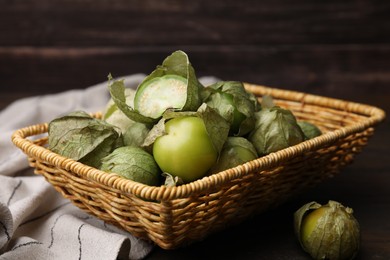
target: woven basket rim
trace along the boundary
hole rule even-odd
[[[339,129],[322,134],[322,135],[295,145],[259,158],[236,167],[207,176],[195,181],[175,187],[159,186],[150,186],[123,178],[114,173],[107,173],[52,152],[44,147],[38,145],[27,139],[30,136],[47,133],[48,123],[42,123],[22,128],[14,131],[11,138],[13,143],[27,154],[39,160],[42,160],[62,169],[74,172],[86,179],[92,181],[98,185],[111,187],[119,192],[130,194],[149,200],[164,201],[183,198],[193,195],[208,191],[212,187],[216,187],[237,178],[241,177],[247,173],[254,170],[259,171],[267,169],[300,154],[320,147],[325,144],[333,143],[339,139],[354,133],[362,131],[375,125],[384,120],[385,116],[385,112],[381,109],[377,107],[368,105],[294,91],[271,88],[264,86],[245,83],[245,87],[249,90],[253,92],[260,90],[268,92],[278,99],[285,99],[297,101],[303,104],[312,104],[357,113],[368,117],[362,121],[352,125],[341,127]]]

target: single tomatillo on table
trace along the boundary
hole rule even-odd
[[[323,205],[313,201],[305,204],[294,213],[294,228],[296,236],[304,250],[310,254],[313,259],[349,260],[355,258],[359,250],[360,244],[360,230],[359,223],[353,215],[353,209],[345,206],[336,201],[330,200],[327,204]]]

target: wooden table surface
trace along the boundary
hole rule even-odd
[[[60,92],[77,88],[84,88],[106,80],[109,73],[118,76],[140,73],[149,73],[168,55],[175,50],[181,49],[187,52],[198,76],[214,75],[224,80],[236,80],[327,96],[377,106],[390,113],[390,3],[385,0],[367,1],[319,1],[302,0],[295,2],[269,0],[263,1],[181,1],[177,0],[161,1],[156,0],[140,1],[100,1],[62,0],[56,1],[42,0],[28,1],[0,1],[0,110],[19,98]],[[324,203],[331,199],[352,207],[361,226],[361,249],[357,259],[390,259],[390,165],[389,161],[390,123],[386,120],[380,124],[362,153],[356,156],[355,161],[334,178],[330,179],[292,199],[274,210],[255,216],[236,226],[232,226],[201,241],[184,248],[168,251],[156,248],[147,259],[309,259],[293,236],[292,215],[302,204],[313,200]]]

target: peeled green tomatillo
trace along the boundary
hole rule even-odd
[[[313,259],[328,259],[332,260],[351,259],[355,258],[358,252],[360,244],[360,233],[359,224],[353,215],[353,211],[350,207],[345,207],[338,202],[330,200],[326,205],[321,205],[315,202],[311,202],[304,205],[294,213],[294,226],[296,235],[303,249],[311,255]]]
[[[225,142],[228,137],[229,127],[229,123],[218,113],[205,103],[200,106],[196,112],[191,111],[181,112],[166,110],[157,124],[150,130],[141,146],[147,149],[152,148],[154,158],[162,171],[175,177],[179,177],[185,184],[205,176],[210,168],[215,164]]]
[[[153,155],[158,165],[163,171],[179,177],[185,182],[189,182],[195,180],[204,176],[207,172],[215,163],[218,157],[218,152],[213,145],[212,141],[206,129],[203,119],[193,116],[184,116],[171,119],[165,125],[165,130],[166,134],[159,137],[155,140],[153,147]]]

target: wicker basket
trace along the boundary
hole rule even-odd
[[[320,127],[323,132],[321,136],[233,168],[178,187],[154,187],[124,179],[114,174],[109,174],[49,151],[45,146],[47,142],[47,132],[48,124],[39,124],[20,129],[14,132],[12,139],[15,145],[28,155],[30,165],[35,168],[35,173],[42,175],[53,185],[55,189],[81,209],[107,222],[117,225],[136,236],[153,241],[162,248],[171,249],[183,246],[202,239],[211,233],[243,221],[249,216],[262,212],[283,202],[298,192],[336,174],[345,166],[352,162],[355,155],[361,151],[374,131],[373,127],[385,118],[385,112],[376,107],[297,92],[282,90],[255,85],[245,84],[246,89],[260,98],[264,95],[271,95],[277,105],[290,109],[298,119],[311,122]]]

